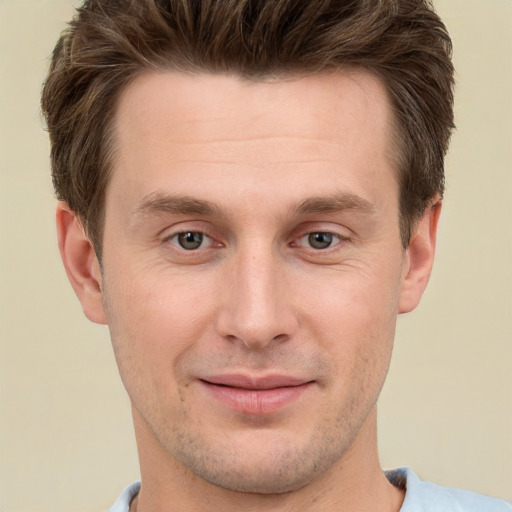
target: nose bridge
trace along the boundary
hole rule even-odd
[[[230,271],[232,279],[229,296],[221,314],[222,321],[220,327],[223,335],[232,339],[237,339],[248,347],[254,349],[263,348],[273,340],[284,340],[290,337],[293,333],[296,323],[291,305],[288,299],[285,282],[285,271],[282,260],[268,241],[261,240],[246,244],[238,251]]]

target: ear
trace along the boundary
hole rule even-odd
[[[82,305],[83,310],[88,319],[96,323],[107,324],[106,316],[104,311],[101,287],[101,277],[100,266],[93,248],[82,227],[76,215],[65,202],[60,201],[57,206],[56,219],[59,251],[69,280]]]
[[[406,313],[411,311],[417,307],[430,277],[434,259],[437,232],[438,222],[441,210],[441,200],[436,200],[432,205],[428,206],[420,220],[416,223],[415,228],[405,255],[403,273],[402,284],[399,303],[399,313]]]

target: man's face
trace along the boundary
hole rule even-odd
[[[386,92],[378,80],[360,71],[267,82],[246,82],[231,76],[156,74],[141,75],[123,92],[116,118],[117,150],[112,178],[107,192],[102,293],[120,373],[132,401],[140,451],[222,487],[249,492],[282,492],[299,488],[367,447],[374,433],[374,406],[388,368],[407,257],[400,244],[397,177],[391,147],[392,118]]]

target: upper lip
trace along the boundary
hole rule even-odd
[[[251,390],[264,390],[285,387],[292,387],[302,385],[312,381],[307,379],[284,375],[253,376],[240,374],[226,374],[210,376],[200,379],[211,384]]]

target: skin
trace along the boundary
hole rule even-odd
[[[262,82],[251,82],[225,75],[143,74],[127,87],[120,98],[115,125],[117,142],[115,164],[106,199],[106,217],[101,268],[78,220],[64,202],[59,204],[57,216],[60,249],[68,275],[87,316],[95,322],[108,324],[120,373],[131,400],[142,474],[142,489],[133,507],[141,512],[225,510],[398,511],[404,496],[382,475],[377,454],[375,405],[388,369],[397,315],[415,308],[427,283],[433,260],[439,205],[435,200],[418,223],[407,251],[400,244],[397,173],[391,143],[393,120],[386,92],[379,80],[362,70]],[[257,391],[250,395],[260,410],[234,408],[219,400],[204,381],[229,373],[254,378],[282,375],[307,383],[299,395],[270,412]],[[180,244],[182,232],[203,234],[199,248],[186,251]],[[314,232],[332,238],[325,248],[311,245]]]

